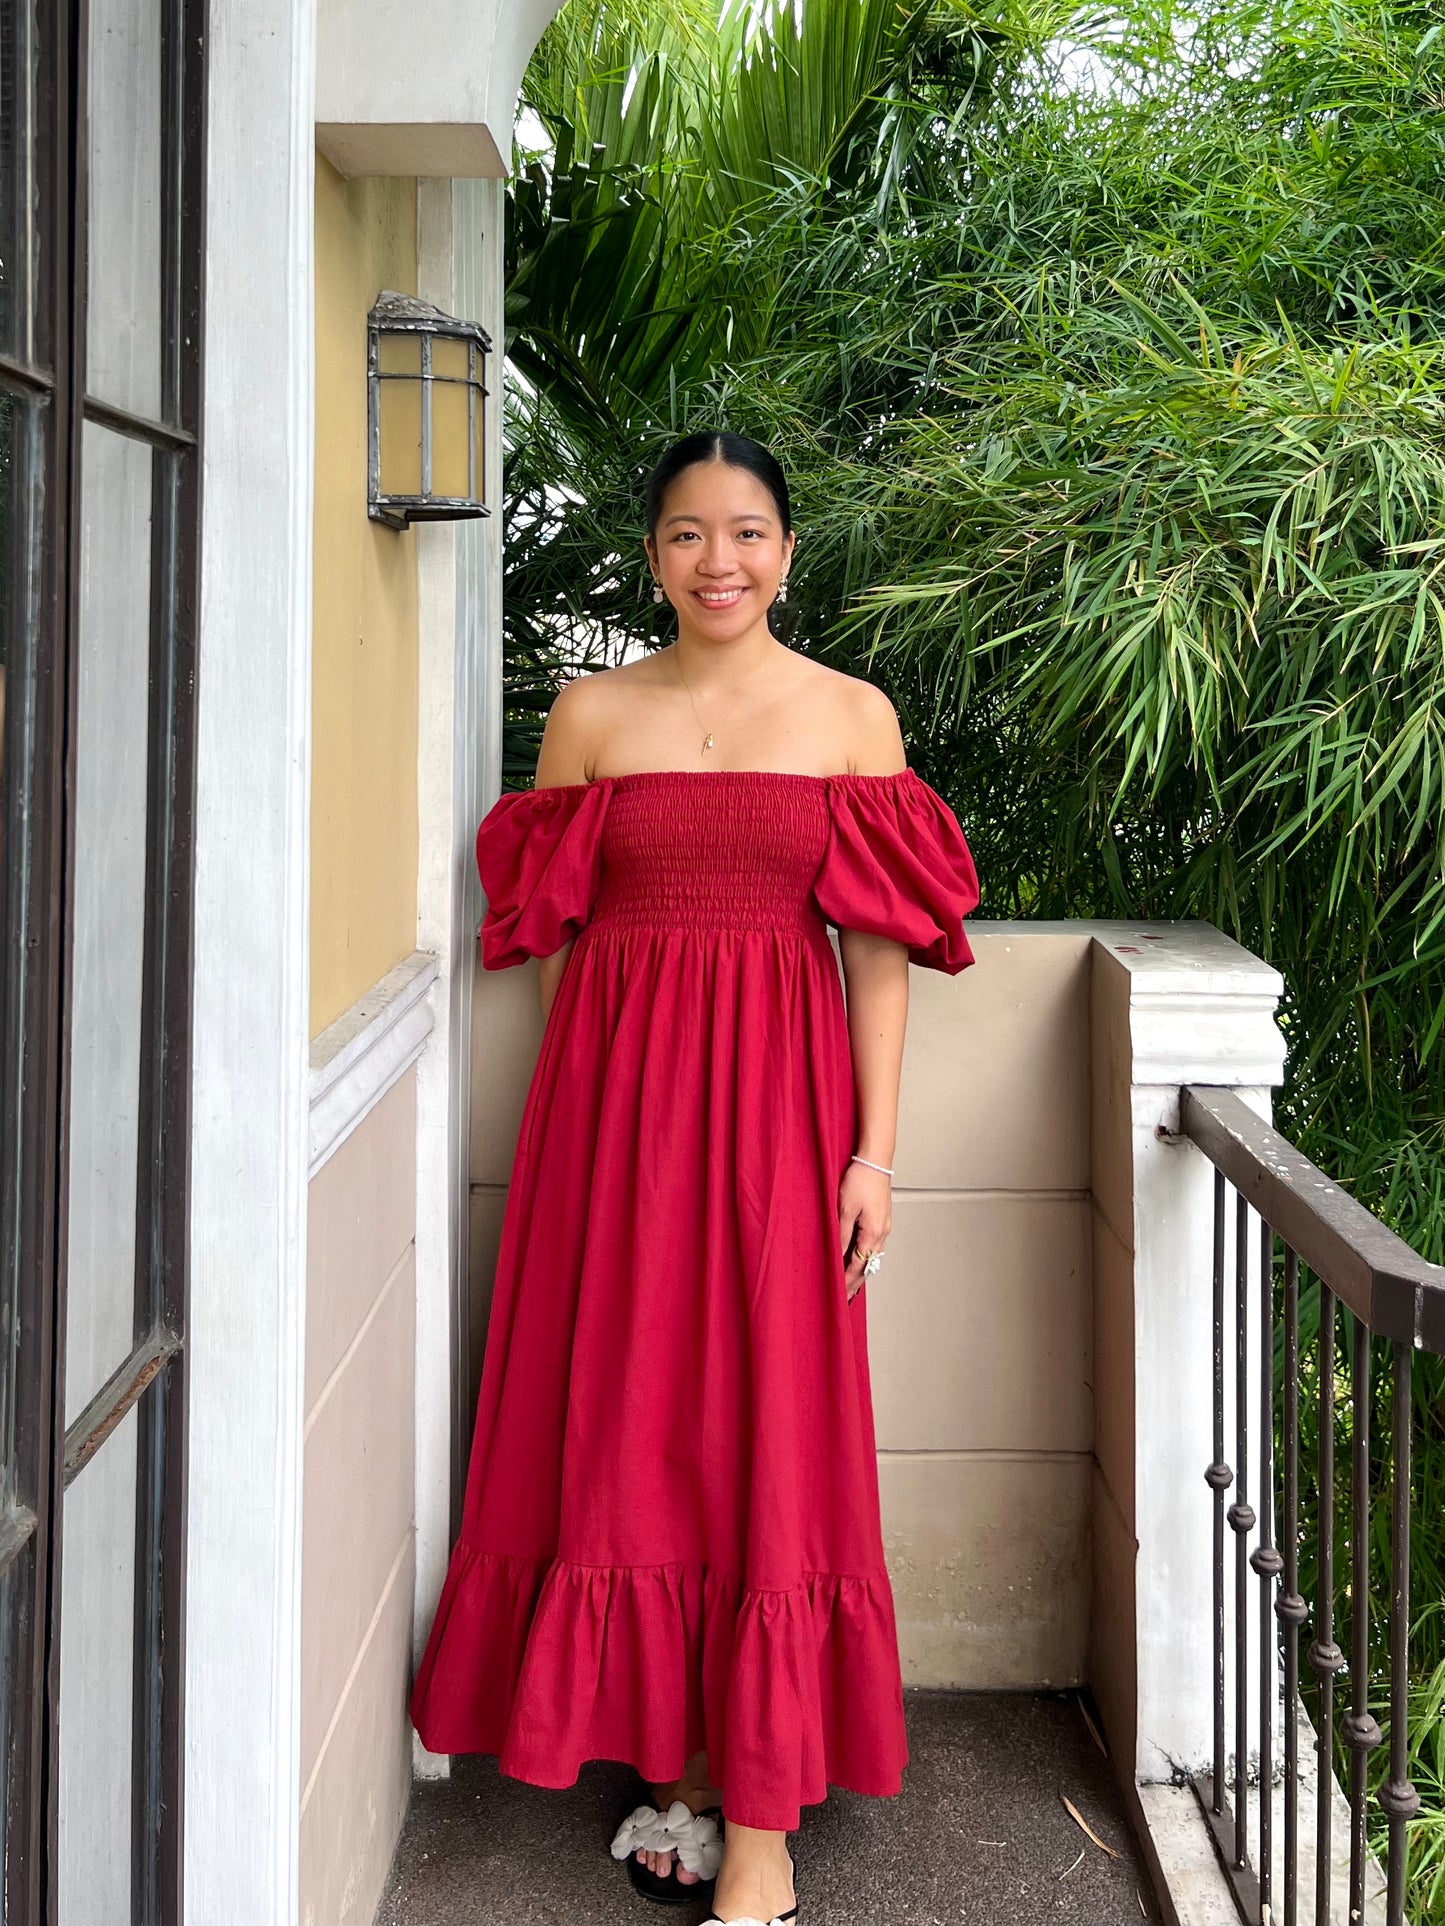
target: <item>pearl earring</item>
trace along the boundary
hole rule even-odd
[[[780,581],[777,592],[776,599],[780,602],[786,602],[788,594],[787,585],[787,579],[785,575]]]
[[[652,596],[653,602],[659,604],[663,602],[665,598],[664,591],[660,583],[655,582],[652,591]]]

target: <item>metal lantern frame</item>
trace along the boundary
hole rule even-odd
[[[384,289],[368,314],[368,516],[398,530],[416,521],[467,519],[488,516],[493,512],[485,499],[485,442],[485,357],[493,350],[490,336],[479,324],[454,317],[429,302]],[[420,386],[420,494],[382,494],[381,490],[381,398],[383,382],[414,382]],[[438,383],[468,388],[467,431],[467,496],[437,496],[432,491],[433,394]],[[381,365],[383,339],[390,337],[419,339],[418,370],[384,370]],[[465,342],[468,350],[466,376],[433,373],[433,344],[438,340]]]

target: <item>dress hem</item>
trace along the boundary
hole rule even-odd
[[[500,1775],[546,1790],[568,1790],[577,1786],[581,1767],[598,1761],[627,1765],[649,1784],[664,1784],[682,1777],[686,1761],[679,1763],[675,1771],[651,1771],[636,1757],[613,1758],[603,1760],[582,1760],[570,1778],[548,1777],[498,1766]],[[800,1798],[800,1806],[824,1804],[828,1791],[837,1790],[872,1798],[896,1798],[902,1795],[901,1772],[892,1784],[860,1783],[829,1777],[823,1793],[814,1798]],[[799,1819],[780,1826],[775,1816],[766,1816],[761,1808],[753,1809],[754,1816],[748,1816],[748,1810],[729,1810],[731,1803],[725,1791],[723,1805],[724,1821],[760,1830],[794,1831],[798,1829]],[[445,1756],[476,1756],[499,1759],[497,1752],[483,1752],[469,1748],[459,1748],[457,1752]]]
[[[725,1817],[767,1830],[794,1830],[801,1806],[823,1802],[830,1784],[868,1796],[897,1797],[908,1757],[891,1585],[886,1570],[864,1575],[807,1572],[792,1587],[750,1587],[736,1574],[688,1560],[641,1566],[592,1565],[550,1557],[482,1551],[462,1540],[454,1554],[411,1702],[412,1721],[429,1751],[494,1756],[504,1776],[556,1790],[575,1785],[581,1765],[597,1759],[625,1762],[654,1783],[679,1776],[689,1756],[706,1748],[710,1774],[723,1791]]]

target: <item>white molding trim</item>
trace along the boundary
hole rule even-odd
[[[307,1167],[313,440],[314,8],[288,0],[213,6],[207,59],[206,234],[193,991],[184,1774],[184,1916],[188,1926],[295,1926],[299,1915],[302,1505]],[[264,370],[265,405],[257,405],[258,370]]]
[[[423,1052],[436,1022],[428,993],[437,976],[437,957],[420,949],[400,963],[313,1041],[310,1054],[309,1177],[313,1177]]]
[[[1285,986],[1280,973],[1207,922],[1129,923],[1115,921],[1086,924],[1100,955],[1128,977],[1132,1084],[1177,1087],[1189,1083],[1257,1087],[1278,1085],[1284,1076],[1285,1038],[1274,1016]]]
[[[1187,1083],[1211,1085],[1277,1085],[1283,1078],[1285,1039],[1275,1019],[1278,997],[1275,991],[1211,994],[1165,989],[1156,992],[1137,983],[1133,985],[1131,1032],[1134,1084],[1178,1087]]]

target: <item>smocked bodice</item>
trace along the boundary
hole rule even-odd
[[[810,892],[829,838],[826,779],[769,772],[700,770],[646,773],[609,779],[612,792],[601,828],[599,890],[592,926],[600,930],[622,927],[793,931],[826,936],[826,923]]]
[[[668,933],[751,932],[797,933],[826,948],[828,923],[904,943],[912,962],[955,974],[973,960],[961,920],[978,902],[977,877],[962,831],[948,804],[909,768],[890,774],[809,775],[771,771],[708,769],[640,772],[502,795],[478,828],[476,861],[488,904],[480,933],[484,965],[496,969],[552,953],[577,936],[634,931]]]

